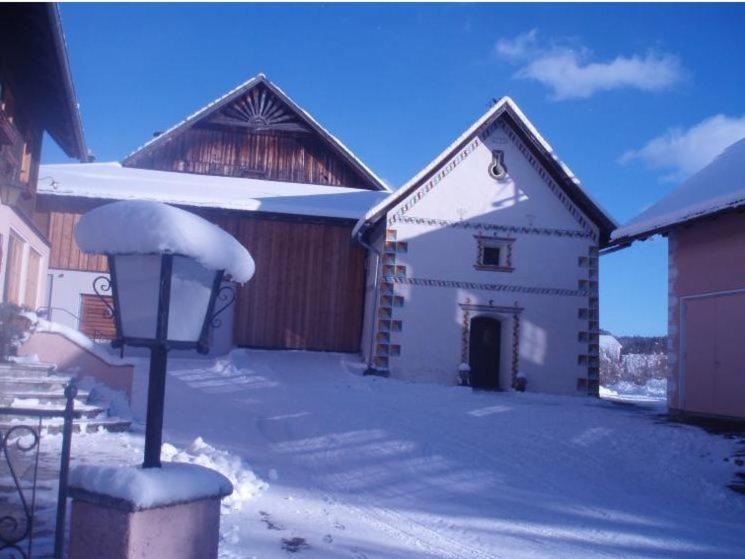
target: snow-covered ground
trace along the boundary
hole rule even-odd
[[[732,481],[734,441],[691,427],[657,421],[657,410],[618,404],[604,400],[511,393],[475,393],[468,389],[363,377],[357,358],[323,353],[235,351],[230,358],[216,361],[172,360],[168,379],[165,428],[171,456],[181,447],[197,461],[200,445],[211,444],[224,465],[233,461],[233,476],[246,475],[245,497],[224,509],[221,550],[223,558],[282,558],[291,550],[306,558],[422,558],[671,557],[710,558],[745,557],[745,499],[725,487]],[[106,437],[139,438],[132,434]]]
[[[614,401],[631,402],[639,404],[656,404],[663,409],[666,405],[667,391],[667,379],[652,378],[643,384],[638,384],[627,380],[614,383],[600,388],[600,397]]]
[[[220,557],[278,559],[292,551],[307,559],[561,558],[656,557],[710,558],[745,557],[745,498],[727,489],[737,467],[731,458],[739,441],[709,434],[698,428],[659,421],[662,384],[639,387],[628,382],[605,388],[603,396],[624,402],[516,393],[475,393],[468,389],[360,376],[363,366],[355,357],[324,353],[235,351],[229,360],[171,360],[167,389],[164,459],[213,467],[231,480],[236,492],[223,501]],[[118,466],[142,461],[143,429],[138,425],[131,433],[74,435],[72,463]],[[43,444],[58,447],[60,436],[46,436]],[[50,524],[54,509],[43,507]]]

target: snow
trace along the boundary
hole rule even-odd
[[[650,402],[665,403],[667,396],[667,379],[652,378],[643,384],[639,384],[629,381],[620,381],[600,388],[600,396],[607,399],[619,401],[643,403]]]
[[[222,505],[220,553],[221,559],[284,559],[294,547],[307,559],[532,559],[557,558],[578,559],[700,557],[735,558],[745,557],[745,499],[727,488],[737,468],[732,459],[739,441],[686,425],[662,421],[659,405],[635,406],[628,387],[607,387],[630,396],[622,404],[597,399],[508,392],[492,393],[361,375],[366,365],[346,354],[237,350],[220,359],[169,359],[163,459],[201,465],[217,470],[230,480],[236,490]],[[136,466],[142,458],[142,430],[138,427],[132,432],[73,436],[74,465]],[[643,390],[662,392],[661,384]]]
[[[454,156],[457,149],[487,123],[491,121],[495,116],[509,109],[525,127],[533,138],[548,155],[561,169],[564,174],[607,218],[612,223],[616,223],[605,210],[582,188],[581,183],[571,170],[556,154],[553,148],[543,137],[538,130],[517,105],[510,97],[504,96],[496,103],[459,137],[424,168],[401,187],[372,207],[367,212],[356,224],[351,234],[355,235],[369,223],[377,221],[385,212],[407,196],[413,193],[421,181],[446,162],[447,159]]]
[[[51,322],[40,318],[34,313],[27,311],[23,314],[32,321],[32,332],[39,332],[56,333],[65,337],[82,348],[87,350],[106,363],[110,365],[119,365],[134,364],[139,361],[127,358],[122,358],[107,349],[107,346],[95,342],[78,330],[59,323]]]
[[[246,468],[242,460],[229,452],[217,449],[204,441],[201,437],[197,437],[184,449],[180,449],[169,443],[163,443],[161,455],[162,459],[174,462],[193,464],[217,471],[227,478],[231,484],[233,489],[232,493],[223,500],[222,505],[232,510],[237,511],[241,510],[244,503],[255,497],[268,487],[267,483],[259,479],[252,470]],[[273,479],[270,471],[269,478]]]
[[[82,216],[75,229],[75,239],[82,251],[89,253],[128,254],[172,253],[191,257],[209,270],[224,270],[234,281],[245,283],[252,277],[255,269],[252,257],[243,245],[219,227],[194,214],[160,202],[136,200],[128,200],[110,203],[91,210]]]
[[[158,201],[183,206],[227,209],[232,210],[351,219],[358,219],[374,204],[389,193],[351,188],[244,178],[237,178],[140,169],[125,167],[116,162],[41,165],[38,191],[40,195],[91,198],[105,200],[143,200]]]
[[[745,204],[745,137],[726,149],[709,165],[685,181],[676,189],[626,224],[612,233],[612,239],[618,242],[649,234],[668,227],[723,210],[736,208]]]
[[[70,472],[69,485],[72,490],[81,490],[123,501],[136,510],[165,506],[207,498],[229,495],[232,491],[232,485],[226,477],[215,471],[192,463],[174,462],[164,462],[161,468],[152,468],[144,469],[140,467],[122,466],[82,465],[73,467]]]
[[[474,392],[469,389],[362,376],[366,365],[353,355],[237,350],[217,360],[170,359],[165,424],[167,440],[186,447],[198,436],[244,460],[258,476],[272,483],[243,503],[242,509],[223,515],[220,557],[280,559],[295,545],[307,559],[363,558],[424,559],[670,557],[745,557],[745,499],[726,488],[735,473],[732,457],[738,441],[710,434],[698,428],[659,421],[660,406],[639,407],[595,399],[508,392],[496,393]]]
[[[613,335],[607,334],[601,334],[599,337],[599,347],[601,351],[606,353],[610,357],[617,361],[620,360],[621,356],[622,345]]]

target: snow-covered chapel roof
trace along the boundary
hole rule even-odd
[[[359,219],[371,205],[376,204],[387,192],[299,183],[194,174],[124,167],[118,162],[41,165],[37,190],[40,196],[89,198],[104,200],[141,200],[156,201],[185,206],[349,219]]]
[[[676,189],[613,233],[612,238],[614,244],[625,244],[638,238],[650,236],[689,221],[736,208],[745,206],[745,137],[730,146],[711,163],[703,169],[686,180]]]
[[[356,224],[353,232],[354,236],[383,217],[389,209],[412,193],[439,168],[459,151],[466,144],[496,119],[503,115],[509,116],[518,129],[525,135],[533,149],[557,179],[557,183],[562,187],[573,202],[597,224],[601,232],[601,238],[606,241],[617,224],[613,219],[582,187],[579,180],[564,162],[558,158],[552,147],[542,136],[513,100],[505,95],[496,103],[459,137],[422,170],[401,187],[369,210],[365,216]]]

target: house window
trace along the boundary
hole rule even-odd
[[[38,292],[41,268],[41,264],[42,256],[35,250],[30,247],[27,258],[25,287],[24,298],[24,306],[32,310],[36,309],[37,305]]]
[[[19,305],[22,303],[21,296],[24,243],[21,238],[12,233],[9,235],[7,265],[5,283],[5,300],[7,302]]]
[[[475,264],[475,269],[508,272],[512,272],[514,269],[512,263],[512,246],[515,239],[507,238],[491,237],[476,235],[477,245],[477,260]]]
[[[485,266],[500,266],[501,264],[500,255],[501,251],[501,247],[497,246],[483,246],[482,253],[481,264]]]
[[[31,175],[32,163],[32,158],[33,158],[31,142],[27,139],[24,143],[23,148],[19,178],[19,181],[25,184],[29,183]]]

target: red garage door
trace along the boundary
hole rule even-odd
[[[745,417],[745,293],[731,293],[684,300],[684,334],[682,387],[684,394],[684,408],[688,411],[726,416]]]

